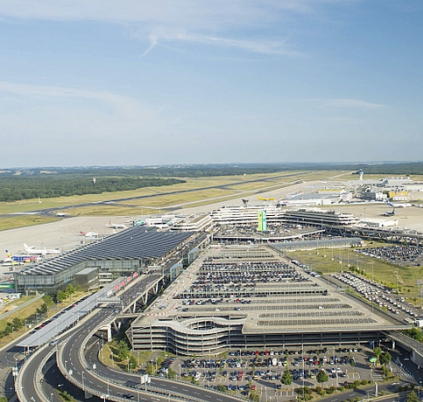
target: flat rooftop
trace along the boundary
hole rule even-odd
[[[375,314],[359,301],[347,296],[343,291],[335,287],[314,272],[308,273],[302,268],[293,264],[281,257],[277,251],[266,246],[226,246],[218,248],[212,247],[195,262],[167,288],[161,297],[140,316],[134,324],[138,326],[149,326],[157,324],[164,320],[173,321],[175,325],[184,325],[188,327],[193,319],[205,318],[237,320],[243,323],[242,334],[264,333],[305,333],[397,330],[402,328],[403,324],[394,318]]]

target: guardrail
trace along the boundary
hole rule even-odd
[[[103,391],[100,391],[89,386],[84,383],[80,382],[68,373],[63,366],[62,361],[60,358],[57,359],[59,369],[65,377],[71,383],[84,391],[101,398],[105,398],[107,394]],[[137,392],[146,394],[151,393],[158,395],[162,395],[166,397],[170,398],[169,394],[175,399],[179,399],[187,401],[202,402],[202,400],[194,398],[187,398],[186,395],[177,393],[162,389],[150,386],[149,391],[137,390]],[[133,388],[127,387],[124,382],[115,381],[109,378],[104,378],[96,373],[90,369],[91,374],[101,380],[101,381],[111,383],[124,389],[133,390]],[[108,400],[117,401],[126,401],[128,399],[108,394],[107,397]],[[85,346],[86,342],[79,348],[83,350],[83,346]],[[89,366],[87,364],[86,366],[87,371]],[[61,355],[61,350],[58,355],[59,356]],[[63,349],[64,345],[60,347]],[[84,364],[87,362],[84,360]]]
[[[42,373],[41,371],[47,361],[55,351],[53,350],[52,352],[47,354],[45,358],[42,361],[35,374],[35,388],[37,392],[38,397],[44,402],[49,402],[49,399],[44,395],[44,391],[42,389],[41,383]],[[20,401],[26,401],[25,397],[22,391],[23,387],[22,382],[22,374],[26,369],[27,364],[27,360],[21,367],[21,368],[15,382],[15,389],[17,397]],[[48,345],[48,343],[41,348],[36,351],[31,357],[32,357],[42,352]]]
[[[148,395],[152,393],[169,398],[178,399],[193,402],[204,402],[204,399],[202,399],[190,396],[164,388],[148,386],[148,391],[138,388],[130,387],[123,381],[117,381],[110,378],[102,376],[92,369],[90,365],[87,361],[84,354],[85,347],[89,340],[95,333],[99,329],[97,328],[87,334],[78,351],[80,361],[84,368],[91,373],[91,375],[105,383],[110,383],[129,391],[135,391],[142,394]],[[90,387],[76,379],[68,373],[63,365],[62,356],[62,352],[65,345],[64,341],[60,346],[57,355],[57,364],[59,369],[65,377],[69,381],[79,388],[101,398],[105,397],[105,392]],[[217,395],[223,394],[239,400],[246,400],[248,399],[225,394],[215,390],[207,389],[208,392],[213,392]],[[108,395],[106,399],[117,401],[128,400],[118,396]],[[137,379],[138,380],[139,376],[128,373],[126,374]],[[103,321],[100,326],[104,325],[106,321]]]

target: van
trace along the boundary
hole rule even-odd
[[[56,345],[58,343],[58,339],[53,339],[55,340],[50,341],[49,345],[52,346]]]

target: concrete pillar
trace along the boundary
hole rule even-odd
[[[396,345],[395,340],[392,340],[392,349],[395,349]]]
[[[108,342],[111,342],[112,340],[112,336],[111,325],[108,325],[107,328],[107,338]]]

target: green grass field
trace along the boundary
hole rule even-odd
[[[312,269],[323,274],[338,273],[358,267],[362,275],[377,282],[393,288],[397,290],[397,284],[401,295],[415,302],[420,297],[417,285],[417,280],[423,278],[423,267],[404,267],[400,266],[374,258],[369,257],[355,252],[351,249],[327,249],[329,248],[309,251],[300,251],[286,253],[291,257],[312,267]],[[373,245],[377,247],[378,243]],[[384,246],[388,245],[383,243]]]
[[[94,205],[60,211],[66,212],[73,216],[79,215],[88,216],[109,216],[144,215],[157,213],[159,209],[175,205],[180,205],[182,209],[184,203],[191,203],[186,206],[198,206],[210,204],[219,200],[228,200],[242,196],[250,196],[261,190],[266,191],[283,187],[295,181],[309,181],[347,174],[347,172],[333,171],[303,172],[295,171],[285,171],[267,174],[188,178],[183,178],[187,182],[168,186],[143,188],[136,190],[78,196],[25,200],[9,203],[0,203],[0,215],[26,212],[49,208],[62,208],[67,205],[90,203]],[[9,216],[0,218],[0,230],[22,227],[55,221],[56,217],[45,217],[33,215],[25,216]],[[138,200],[123,201],[105,206],[99,206],[94,203],[101,201],[150,195],[190,189],[199,189],[212,186],[228,186],[228,188],[216,188],[200,190],[188,193],[176,194]],[[251,180],[260,180],[259,182],[243,183]]]
[[[55,217],[50,217],[35,215],[26,215],[22,216],[14,216],[0,217],[0,230],[4,230],[35,225],[48,223],[57,221],[60,219]]]

